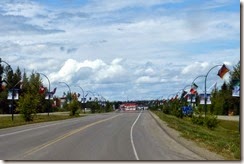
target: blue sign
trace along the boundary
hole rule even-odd
[[[182,110],[183,115],[192,115],[193,113],[192,107],[190,106],[184,106],[183,105]]]

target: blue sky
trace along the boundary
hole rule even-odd
[[[77,86],[97,93],[109,100],[133,100],[166,98],[170,95],[175,94],[189,84],[199,75],[206,74],[213,65],[225,63],[231,69],[240,61],[240,1],[232,0],[152,0],[148,1],[142,0],[125,0],[121,1],[105,0],[54,0],[50,1],[40,0],[1,0],[0,5],[0,55],[3,60],[8,62],[15,70],[17,66],[29,73],[34,71],[43,73],[48,76],[51,82],[51,88],[57,87],[57,96],[62,96],[62,93],[67,91],[67,87],[57,83],[63,81],[70,85],[73,92],[82,92]],[[216,82],[218,87],[222,85],[223,81],[228,81],[228,72],[223,80],[216,76],[218,67],[209,74],[207,86],[209,87]],[[199,87],[203,86],[204,78],[197,81]],[[43,76],[43,83],[47,85],[47,81]]]

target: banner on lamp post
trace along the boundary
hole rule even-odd
[[[204,95],[206,94],[202,93],[200,95],[200,104],[205,104],[205,98],[204,100],[205,96]],[[211,94],[207,93],[206,96],[206,104],[211,104],[211,99],[210,98]]]
[[[19,98],[18,90],[15,89],[12,89],[8,91],[8,97],[7,98],[8,100],[12,100],[13,98],[14,100],[18,100]],[[14,94],[14,95],[13,95]],[[14,97],[13,97],[14,96]]]

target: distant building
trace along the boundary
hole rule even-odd
[[[137,110],[137,106],[139,106],[135,103],[123,103],[125,104],[121,104],[119,108],[121,109],[119,110],[129,111],[133,111]]]

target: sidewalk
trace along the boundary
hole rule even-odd
[[[229,116],[223,115],[219,115],[218,114],[217,119],[224,120],[237,121],[239,121],[239,115],[235,116]]]
[[[69,115],[70,112],[64,111],[66,112],[50,112],[49,115]],[[11,114],[0,114],[0,117],[7,117],[7,116],[11,117],[13,115]],[[88,115],[91,114],[87,112],[85,113],[81,112],[80,115],[80,116],[84,115]],[[38,113],[35,115],[48,115],[48,113]],[[14,114],[14,116],[20,116],[20,114]]]
[[[70,113],[68,112],[50,112],[49,114],[51,115],[67,115]],[[0,117],[12,116],[12,114],[0,114]],[[47,114],[49,113],[37,113],[37,115],[49,115]],[[21,114],[14,114],[14,116],[18,116]]]

